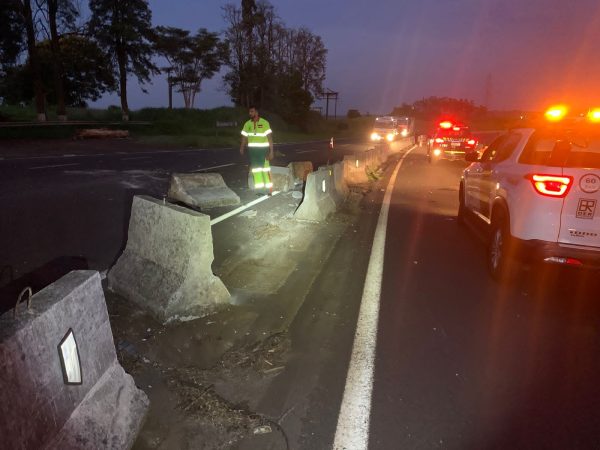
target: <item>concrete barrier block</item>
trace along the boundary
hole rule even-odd
[[[108,274],[108,281],[110,289],[137,304],[151,313],[161,322],[165,322],[183,317],[201,317],[214,312],[229,301],[230,294],[220,279],[212,273],[211,266],[214,258],[210,217],[201,213],[144,196],[134,196],[129,226],[127,245],[123,253]]]
[[[295,183],[296,184],[301,184],[306,182],[308,175],[314,170],[313,165],[311,161],[300,161],[296,162],[291,162],[288,166],[292,171]]]
[[[290,167],[271,166],[271,177],[273,184],[273,191],[287,192],[293,189],[295,184],[293,173]],[[252,190],[254,189],[254,179],[252,173],[248,173],[248,188]]]
[[[332,165],[333,170],[334,182],[335,189],[339,196],[341,196],[345,200],[349,193],[349,189],[344,177],[344,162],[338,162]]]
[[[414,145],[415,139],[413,136],[409,136],[411,137],[406,137],[401,139],[394,145],[390,147],[390,153],[396,153],[403,152],[410,148]]]
[[[366,170],[366,160],[363,154],[357,154],[353,156],[348,155],[344,156],[343,164],[344,166],[344,178],[345,182],[349,185],[363,184],[369,181]]]
[[[13,319],[12,311],[0,316],[0,384],[3,388],[0,403],[2,448],[36,449],[40,448],[65,449],[77,448],[112,449],[130,448],[143,422],[149,403],[145,394],[136,388],[132,378],[124,372],[117,360],[110,325],[99,274],[94,271],[74,271],[63,277],[32,297],[32,308]],[[58,346],[71,331],[77,348],[74,367],[80,366],[80,384],[66,384]]]
[[[295,184],[294,174],[292,170],[289,166],[285,167],[271,166],[271,174],[273,185],[273,190],[281,192],[287,192],[293,189]]]
[[[383,162],[382,157],[382,152],[385,148],[379,147],[370,149],[365,152],[365,158],[366,162],[365,163],[367,167],[367,172],[371,172],[376,170],[380,167]]]
[[[325,220],[331,214],[335,212],[339,203],[340,199],[335,187],[333,171],[329,166],[309,174],[306,182],[303,201],[295,212],[294,217],[300,220],[306,220],[318,222]]]
[[[173,200],[178,201],[190,206],[202,209],[236,205],[240,205],[240,197],[228,188],[220,174],[216,173],[202,173],[194,174],[175,173],[171,175],[168,197]]]
[[[348,189],[343,179],[343,166],[341,173],[341,180],[339,172],[336,179],[336,165],[320,166],[318,171],[323,171],[328,172],[324,175],[327,177],[326,185],[332,185],[329,193],[335,202],[336,206],[340,206],[346,199],[348,193]]]

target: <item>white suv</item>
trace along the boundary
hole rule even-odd
[[[472,164],[464,170],[460,183],[458,220],[462,223],[467,216],[474,216],[489,225],[488,264],[492,276],[497,279],[503,276],[511,259],[516,258],[533,263],[547,263],[595,269],[600,269],[600,144],[600,126],[580,119],[533,128],[514,129],[498,137],[479,158],[476,154],[466,157]]]

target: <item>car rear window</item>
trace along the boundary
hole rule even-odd
[[[600,131],[589,127],[575,130],[557,131],[538,131],[533,134],[520,157],[519,162],[525,164],[575,168],[600,168]]]
[[[449,130],[443,129],[445,130],[438,130],[437,135],[438,137],[445,138],[443,137],[455,138],[459,137],[460,138],[469,137],[470,133],[468,129],[462,129],[457,131],[453,130]]]

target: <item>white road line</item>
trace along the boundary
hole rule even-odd
[[[196,173],[210,170],[227,167],[234,166],[237,164],[235,163],[227,163],[229,164],[225,164],[211,167],[199,169],[191,172]]]
[[[122,161],[138,160],[145,159],[149,159],[152,157],[150,156],[136,156],[138,157],[123,158]]]
[[[417,147],[413,147],[402,156],[393,173],[387,187],[380,212],[372,246],[371,253],[364,286],[349,367],[333,445],[333,450],[368,450],[370,425],[370,418],[375,362],[380,301],[388,217],[391,198],[398,172],[405,158]]]
[[[265,195],[245,205],[243,205],[219,217],[212,219],[210,223],[211,226],[219,223],[242,212],[247,209],[279,194],[279,190],[272,193],[272,196]]]
[[[318,150],[303,150],[305,151],[301,151],[295,152],[299,154],[308,153],[312,153],[320,151]]]
[[[30,167],[29,170],[36,170],[50,168],[66,167],[71,166],[75,166],[80,164],[78,163],[69,163],[69,164],[49,165],[44,166]]]

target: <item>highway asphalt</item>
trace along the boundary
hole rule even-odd
[[[239,155],[238,149],[164,150],[141,151],[137,149],[133,153],[104,151],[81,155],[64,154],[40,155],[0,160],[0,201],[2,208],[0,219],[0,267],[11,267],[15,279],[61,258],[61,264],[84,262],[90,268],[104,270],[112,264],[124,245],[132,197],[137,194],[150,195],[161,199],[167,194],[170,172],[220,172],[227,183],[241,196],[243,203],[256,198],[246,189],[247,159]],[[309,143],[276,145],[277,155],[274,165],[287,165],[290,161],[311,160],[316,166],[342,158],[344,153],[367,150],[368,144],[340,142],[332,153],[328,147],[328,141]],[[208,213],[216,216],[223,213],[221,208]]]
[[[458,186],[463,163],[428,164],[424,149],[417,148],[406,157],[393,187],[386,240],[367,441],[369,449],[600,449],[599,383],[600,311],[598,276],[520,267],[511,283],[499,284],[491,279],[485,266],[485,234],[480,227],[460,227],[456,221]],[[292,325],[293,355],[285,372],[278,377],[262,401],[259,412],[277,418],[289,441],[289,448],[316,449],[332,448],[349,366],[362,293],[377,216],[386,184],[386,178],[365,199],[367,206],[353,236],[340,240]],[[280,435],[253,438],[239,448],[286,449]],[[357,449],[362,438],[358,428],[354,430]],[[393,163],[387,168],[387,178],[393,169]]]
[[[513,282],[499,285],[490,278],[485,269],[485,233],[477,227],[460,227],[456,222],[458,185],[463,162],[428,165],[424,148],[417,148],[405,158],[393,187],[387,231],[374,364],[368,439],[370,449],[600,449],[600,359],[600,304],[598,276],[525,268]],[[231,186],[250,200],[251,193],[242,191],[246,177],[245,163],[234,150],[202,151],[68,157],[0,162],[0,198],[4,210],[0,217],[1,265],[10,265],[21,275],[61,256],[80,256],[93,268],[108,268],[124,244],[131,197],[137,192],[162,197],[171,171],[219,170]],[[275,378],[256,411],[274,419],[285,433],[289,448],[326,449],[333,444],[348,369],[373,236],[387,180],[399,157],[395,157],[386,168],[386,177],[367,191],[356,227],[350,227],[327,259],[291,326],[292,354],[284,372]],[[279,146],[278,164],[308,158],[318,165],[331,158],[326,143]],[[241,442],[239,448],[286,449],[281,433],[275,432]],[[364,143],[342,143],[338,156],[367,148]]]

